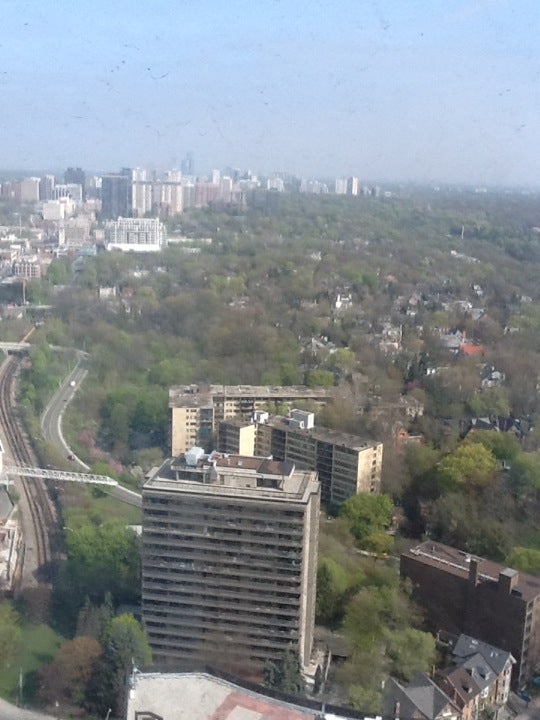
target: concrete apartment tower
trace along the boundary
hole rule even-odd
[[[143,487],[142,603],[144,620],[155,662],[188,669],[201,662],[220,666],[245,676],[260,677],[265,661],[279,659],[288,647],[295,648],[303,665],[309,661],[313,643],[320,494],[316,473],[307,470],[297,471],[293,463],[261,458],[213,453],[207,457],[200,448],[194,448],[183,456],[166,462]]]

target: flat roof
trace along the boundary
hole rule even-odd
[[[271,415],[265,424],[271,425],[273,427],[284,429],[307,435],[321,441],[330,443],[359,451],[381,445],[383,443],[351,434],[324,427],[317,426],[307,429],[302,429],[291,425],[290,419],[283,416]]]
[[[524,573],[464,551],[434,541],[428,540],[402,553],[402,557],[407,557],[466,579],[469,575],[471,562],[475,560],[478,564],[478,582],[499,582],[499,576],[502,575],[509,579],[517,578],[513,588],[521,593],[522,599],[529,601],[540,595],[540,578]]]
[[[279,430],[295,432],[318,440],[358,451],[376,447],[384,444],[380,441],[377,441],[350,434],[324,427],[316,426],[308,429],[304,429],[291,425],[290,418],[278,415],[269,415],[268,420],[263,423],[251,423],[239,416],[220,421],[218,425],[227,424],[239,428],[246,427],[252,424],[261,424],[270,426]]]
[[[240,398],[244,397],[249,398],[253,397],[270,400],[286,397],[293,399],[327,399],[333,395],[334,388],[313,388],[306,386],[264,386],[242,385],[216,385],[192,384],[169,387],[169,406],[173,407],[178,403],[184,404],[191,397],[201,396],[208,399],[215,396],[220,397]]]
[[[294,462],[274,460],[268,457],[250,456],[214,451],[208,455],[204,454],[197,461],[195,466],[186,462],[184,454],[177,458],[172,460],[170,465],[172,472],[179,469],[186,470],[197,468],[203,470],[209,470],[213,467],[217,467],[228,470],[232,473],[236,470],[243,470],[268,476],[275,476],[281,478],[288,476],[295,470]]]
[[[226,484],[222,485],[215,481],[203,481],[203,469],[186,466],[186,470],[190,469],[194,472],[200,472],[201,479],[176,479],[174,466],[179,461],[175,458],[168,458],[154,475],[143,484],[143,491],[157,490],[173,493],[183,493],[193,495],[211,495],[225,498],[241,498],[254,501],[291,502],[306,503],[311,495],[319,492],[319,484],[316,471],[289,469],[291,463],[284,463],[284,470],[289,470],[289,474],[279,475],[281,482],[279,488],[257,487],[246,487],[246,480],[251,469],[254,480],[257,476],[273,474],[264,472],[268,465],[268,458],[253,458],[245,457],[246,462],[254,461],[255,468],[240,466],[220,465],[220,474],[228,475]]]
[[[239,720],[316,720],[320,718],[333,718],[346,720],[347,715],[328,714],[283,700],[271,697],[204,672],[173,673],[144,673],[136,672],[131,676],[126,718],[136,718],[136,713],[151,713],[166,720]],[[350,712],[356,717],[358,713]]]

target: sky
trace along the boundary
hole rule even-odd
[[[179,167],[182,157],[191,150],[198,175],[229,165],[258,173],[287,172],[306,177],[328,178],[355,175],[362,180],[408,181],[540,186],[540,3],[536,0],[205,0],[113,0],[82,3],[63,0],[0,0],[2,27],[0,35],[0,168],[61,170],[72,165],[91,171],[115,171],[124,166],[161,170]]]

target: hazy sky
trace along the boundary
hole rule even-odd
[[[363,179],[399,179],[540,185],[540,0],[247,0],[97,0],[86,2],[2,0],[0,44],[0,168],[61,168],[76,164],[88,169],[113,171],[122,166],[175,167],[188,149],[194,154],[197,173],[229,165],[265,172],[283,170],[303,175],[329,177],[354,174]]]

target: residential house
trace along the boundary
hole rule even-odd
[[[382,715],[388,717],[406,720],[460,720],[461,716],[460,710],[456,703],[431,679],[424,673],[417,673],[406,687],[393,678],[388,679],[384,689]]]
[[[482,689],[477,683],[470,672],[464,666],[459,666],[446,669],[438,673],[436,679],[437,684],[453,702],[459,708],[461,720],[477,720]]]
[[[489,692],[484,695],[490,705],[502,705],[506,703],[509,697],[512,668],[517,662],[511,653],[465,634],[461,634],[458,639],[452,651],[454,664],[461,664],[467,668],[473,667],[478,669],[478,673],[482,678],[482,667],[487,671],[486,678],[490,680],[489,685]]]

